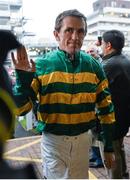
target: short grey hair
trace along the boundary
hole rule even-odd
[[[83,20],[85,24],[85,36],[87,32],[87,19],[84,14],[83,14],[76,9],[70,9],[72,10],[68,10],[64,11],[58,15],[55,21],[55,30],[59,32],[62,26],[63,19],[68,16],[76,17],[82,19],[83,19]]]

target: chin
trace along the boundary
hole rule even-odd
[[[79,51],[81,50],[79,49],[74,49],[66,51],[70,54],[74,54]]]

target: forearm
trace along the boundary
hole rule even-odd
[[[36,96],[31,87],[31,83],[33,79],[34,75],[34,73],[30,72],[20,71],[22,70],[16,70],[16,84],[13,90],[14,94],[15,101],[17,106],[16,113],[18,115],[23,115],[30,111],[33,105],[32,101],[35,99],[35,95]]]
[[[107,81],[103,81],[105,82],[101,84],[99,88],[100,88],[100,93],[98,93],[97,98],[97,114],[98,118],[100,121],[102,128],[102,137],[104,144],[104,151],[107,152],[112,152],[113,150],[112,144],[113,138],[114,125],[115,119],[114,108],[113,104],[111,100],[111,95],[108,88],[108,84]]]

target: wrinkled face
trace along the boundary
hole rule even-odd
[[[98,49],[97,49],[94,47],[89,47],[91,48],[87,50],[88,55],[89,54],[95,58],[97,58],[98,54]]]
[[[59,32],[55,31],[54,30],[54,35],[59,44],[59,47],[60,49],[65,51],[71,55],[72,55],[76,52],[80,50],[83,43],[83,42],[85,35],[85,22],[81,19],[76,17],[68,16],[66,17],[65,17],[62,23],[62,26]]]

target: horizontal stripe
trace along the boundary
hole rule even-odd
[[[42,135],[36,135],[38,136],[33,135],[35,136],[22,137],[18,138],[20,139],[14,138],[16,139],[10,139],[6,141],[9,142],[14,142],[18,140],[20,141],[25,140],[34,140],[42,137],[40,136]]]
[[[42,161],[42,159],[34,158],[30,157],[26,157],[12,156],[5,156],[4,159],[9,160],[15,161],[26,162],[30,162],[41,163]]]
[[[101,122],[101,123],[106,124],[113,124],[111,123],[115,122],[115,115],[113,111],[112,113],[110,113],[106,115],[104,115],[98,116]]]
[[[87,131],[90,129],[92,129],[96,124],[96,119],[92,120],[88,122],[76,124],[59,124],[57,123],[53,124],[55,123],[51,124],[44,124],[43,122],[44,128],[44,130],[42,131],[53,133],[51,134],[64,135],[73,136],[78,135]]]
[[[51,114],[52,113],[61,113],[70,114],[81,113],[85,112],[94,111],[95,109],[95,103],[81,103],[83,104],[78,105],[80,104],[44,104],[39,106],[38,111],[38,112]]]
[[[68,124],[77,124],[86,122],[90,122],[91,120],[97,118],[95,117],[95,113],[94,111],[92,112],[82,113],[78,114],[80,113],[76,114],[58,114],[60,113],[56,114],[57,113],[52,114],[40,113],[39,112],[37,113],[39,121],[40,120],[44,120],[46,124],[47,123],[53,123]]]
[[[106,115],[109,111],[109,113],[114,112],[114,107],[112,103],[109,104],[109,105],[98,109],[99,113],[99,115]]]
[[[41,94],[43,95],[47,95],[45,94],[59,92],[74,94],[79,93],[85,93],[83,92],[90,93],[88,92],[92,93],[96,92],[97,86],[96,84],[87,83],[73,84],[60,83],[56,82],[56,83],[49,84],[45,86],[42,86],[41,89]]]
[[[68,83],[76,83],[74,84],[89,82],[87,83],[97,84],[99,83],[99,79],[97,77],[94,73],[85,72],[79,73],[70,73],[62,72],[56,71],[58,72],[53,72],[49,74],[43,75],[38,77],[42,84],[42,86],[53,83],[57,82]]]
[[[99,103],[104,100],[109,96],[110,96],[110,93],[108,88],[105,89],[101,92],[98,94],[97,95],[97,103]]]
[[[97,94],[98,94],[104,90],[104,89],[108,88],[108,80],[106,79],[102,81],[99,85],[97,90]]]
[[[34,141],[23,145],[19,146],[4,153],[4,156],[6,156],[10,154],[15,153],[18,151],[25,149],[28,147],[29,147],[40,142],[41,140],[42,139],[38,139]]]
[[[94,93],[79,93],[75,94],[59,93],[58,92],[56,93],[48,94],[44,96],[41,96],[40,98],[41,102],[39,103],[44,104],[50,104],[48,103],[52,104],[56,103],[71,104],[89,103],[94,103],[96,100],[96,94]]]
[[[30,111],[31,110],[33,106],[31,102],[29,102],[27,103],[21,107],[20,108],[16,108],[15,111],[16,116],[17,115],[21,115],[22,113],[26,113]]]
[[[31,84],[31,86],[33,89],[33,91],[37,94],[38,91],[40,86],[38,79],[34,78]]]
[[[111,105],[111,96],[110,95],[108,96],[97,104],[98,109],[99,108],[102,108],[108,106],[110,103]]]

